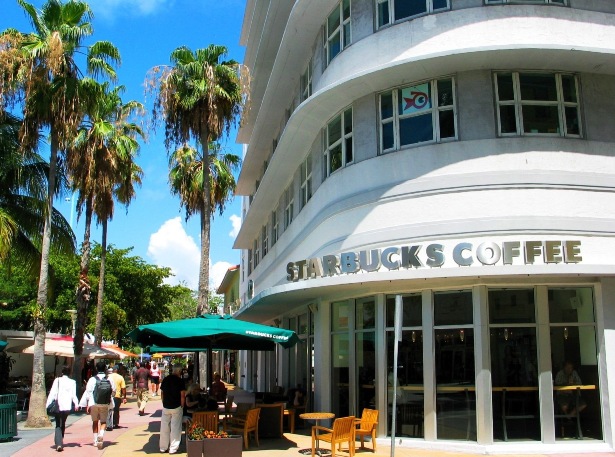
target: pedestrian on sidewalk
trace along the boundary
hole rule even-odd
[[[107,431],[110,431],[116,428],[119,428],[120,410],[121,405],[127,403],[126,392],[126,385],[124,377],[119,372],[119,365],[115,365],[109,376],[110,381],[115,385],[115,393],[113,398],[114,402],[113,413],[109,415],[112,416],[112,420],[107,422]]]
[[[185,385],[181,375],[183,366],[179,364],[175,364],[171,375],[164,378],[160,387],[162,404],[163,405],[160,429],[159,448],[163,453],[168,451],[170,455],[177,453],[181,439],[183,412],[186,395]]]
[[[160,379],[160,371],[159,367],[156,362],[153,362],[150,370],[151,386],[152,396],[157,396],[158,394]]]
[[[135,376],[137,391],[137,404],[140,416],[145,416],[145,408],[149,399],[149,389],[148,384],[150,375],[150,371],[146,367],[142,366],[136,371]]]
[[[94,445],[99,449],[103,449],[103,439],[107,421],[108,414],[112,399],[115,393],[113,384],[106,376],[106,367],[105,363],[101,361],[96,364],[97,374],[89,379],[87,383],[86,388],[80,402],[80,407],[86,407],[86,412],[91,415],[92,423],[92,429],[94,441]]]
[[[132,392],[132,397],[134,397],[135,396],[137,392],[137,388],[136,373],[140,367],[140,362],[136,361],[134,366],[131,372]]]
[[[54,415],[55,421],[55,427],[54,444],[58,452],[62,451],[64,446],[63,439],[65,432],[66,420],[74,405],[74,410],[78,412],[79,404],[76,395],[76,382],[68,376],[70,372],[70,367],[64,365],[61,370],[62,376],[55,379],[53,383],[46,402],[46,408],[50,405],[53,400],[56,400],[60,411]]]

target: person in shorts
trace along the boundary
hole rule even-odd
[[[151,388],[152,396],[157,396],[158,394],[160,379],[160,369],[157,363],[153,362],[150,369]]]
[[[101,380],[106,377],[106,366],[104,362],[98,362],[96,365],[97,374],[89,379],[87,383],[86,388],[80,400],[80,406],[86,408],[86,412],[91,415],[94,445],[99,449],[103,449],[103,439],[106,426],[109,409],[111,406],[112,399],[115,394],[115,386],[111,382],[112,392],[110,403],[104,404],[97,404],[94,398],[94,391],[97,383],[97,379]]]

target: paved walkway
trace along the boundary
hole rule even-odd
[[[120,428],[104,434],[104,449],[99,451],[94,445],[90,417],[82,413],[70,415],[64,440],[65,448],[61,455],[56,451],[53,442],[54,428],[38,429],[26,429],[23,422],[19,423],[18,437],[13,442],[0,442],[0,457],[41,457],[62,455],[66,457],[120,457],[141,456],[149,454],[160,454],[158,445],[161,410],[160,396],[151,398],[146,408],[146,416],[139,416],[135,399],[129,395],[128,403],[121,408]],[[249,455],[253,457],[302,457],[300,451],[312,448],[309,427],[297,430],[295,434],[285,433],[282,439],[261,439],[259,447],[254,446],[252,440],[250,449],[244,452],[244,456]],[[476,454],[419,449],[399,446],[395,449],[395,456],[402,457],[476,457]],[[379,442],[376,453],[371,453],[371,442],[368,450],[357,448],[356,457],[383,457],[392,455],[390,447]],[[237,390],[233,392],[236,402],[246,400],[252,394]],[[186,456],[184,437],[177,456]],[[576,455],[567,453],[566,457],[590,457],[592,454],[580,453]],[[593,454],[602,457],[615,457],[615,453]],[[347,449],[336,455],[348,457]],[[541,455],[523,456],[526,457],[546,457]],[[515,454],[508,453],[507,457],[514,457]]]

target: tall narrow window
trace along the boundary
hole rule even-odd
[[[268,251],[268,228],[265,224],[262,228],[261,237],[262,257],[264,258],[266,255]]]
[[[248,276],[252,273],[253,269],[253,259],[252,250],[250,249],[248,249],[248,257],[247,261],[248,271]]]
[[[285,231],[289,227],[292,222],[294,214],[294,198],[292,185],[286,189],[285,194],[285,202],[284,221],[284,225]]]
[[[258,239],[255,239],[253,245],[253,264],[254,268],[256,268],[259,262],[259,256],[260,256]]]
[[[456,139],[456,115],[454,78],[447,78],[425,82],[403,87],[386,92],[380,95],[381,151],[386,152],[396,150],[409,145],[431,142],[439,142]]]
[[[305,206],[312,196],[312,164],[311,155],[308,155],[305,161],[301,164],[301,168],[300,172],[301,176],[301,208],[305,207]]]
[[[327,64],[344,49],[351,43],[351,4],[350,0],[342,0],[328,16],[325,26],[325,51]]]
[[[450,9],[450,0],[377,0],[377,24],[379,28],[386,25],[399,21],[415,17],[429,13]]]
[[[325,172],[326,177],[340,168],[348,165],[352,163],[354,159],[353,152],[353,132],[352,107],[350,107],[331,120],[327,125],[325,136],[325,150],[324,154]]]
[[[301,77],[301,101],[304,101],[312,95],[312,60],[311,58],[305,71]]]
[[[272,213],[272,219],[271,217],[272,222],[271,227],[272,227],[271,234],[271,246],[275,245],[278,239],[279,233],[278,207]]]
[[[527,135],[577,137],[581,137],[577,77],[569,74],[503,72],[494,74],[499,132],[500,136],[510,136]]]

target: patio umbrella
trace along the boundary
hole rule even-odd
[[[8,343],[5,341],[0,341],[0,351],[3,351],[6,347]]]
[[[61,357],[74,357],[74,348],[72,340],[47,338],[45,342],[45,355],[51,355]],[[83,352],[83,356],[90,359],[117,359],[120,357],[115,353],[88,343],[84,343]],[[34,350],[34,344],[23,348],[8,349],[13,352],[27,353],[32,354]]]
[[[105,343],[102,343],[102,348],[108,351],[110,351],[118,355],[119,359],[123,360],[123,359],[128,357],[133,358],[139,357],[139,355],[119,348],[119,346]]]
[[[209,367],[208,371],[209,383],[211,383],[211,353],[212,349],[263,350],[270,351],[275,349],[276,344],[286,348],[291,347],[300,340],[293,331],[235,319],[229,315],[222,316],[214,314],[187,319],[142,325],[131,331],[128,335],[132,340],[145,347],[149,347],[149,351],[165,352],[207,351]]]

